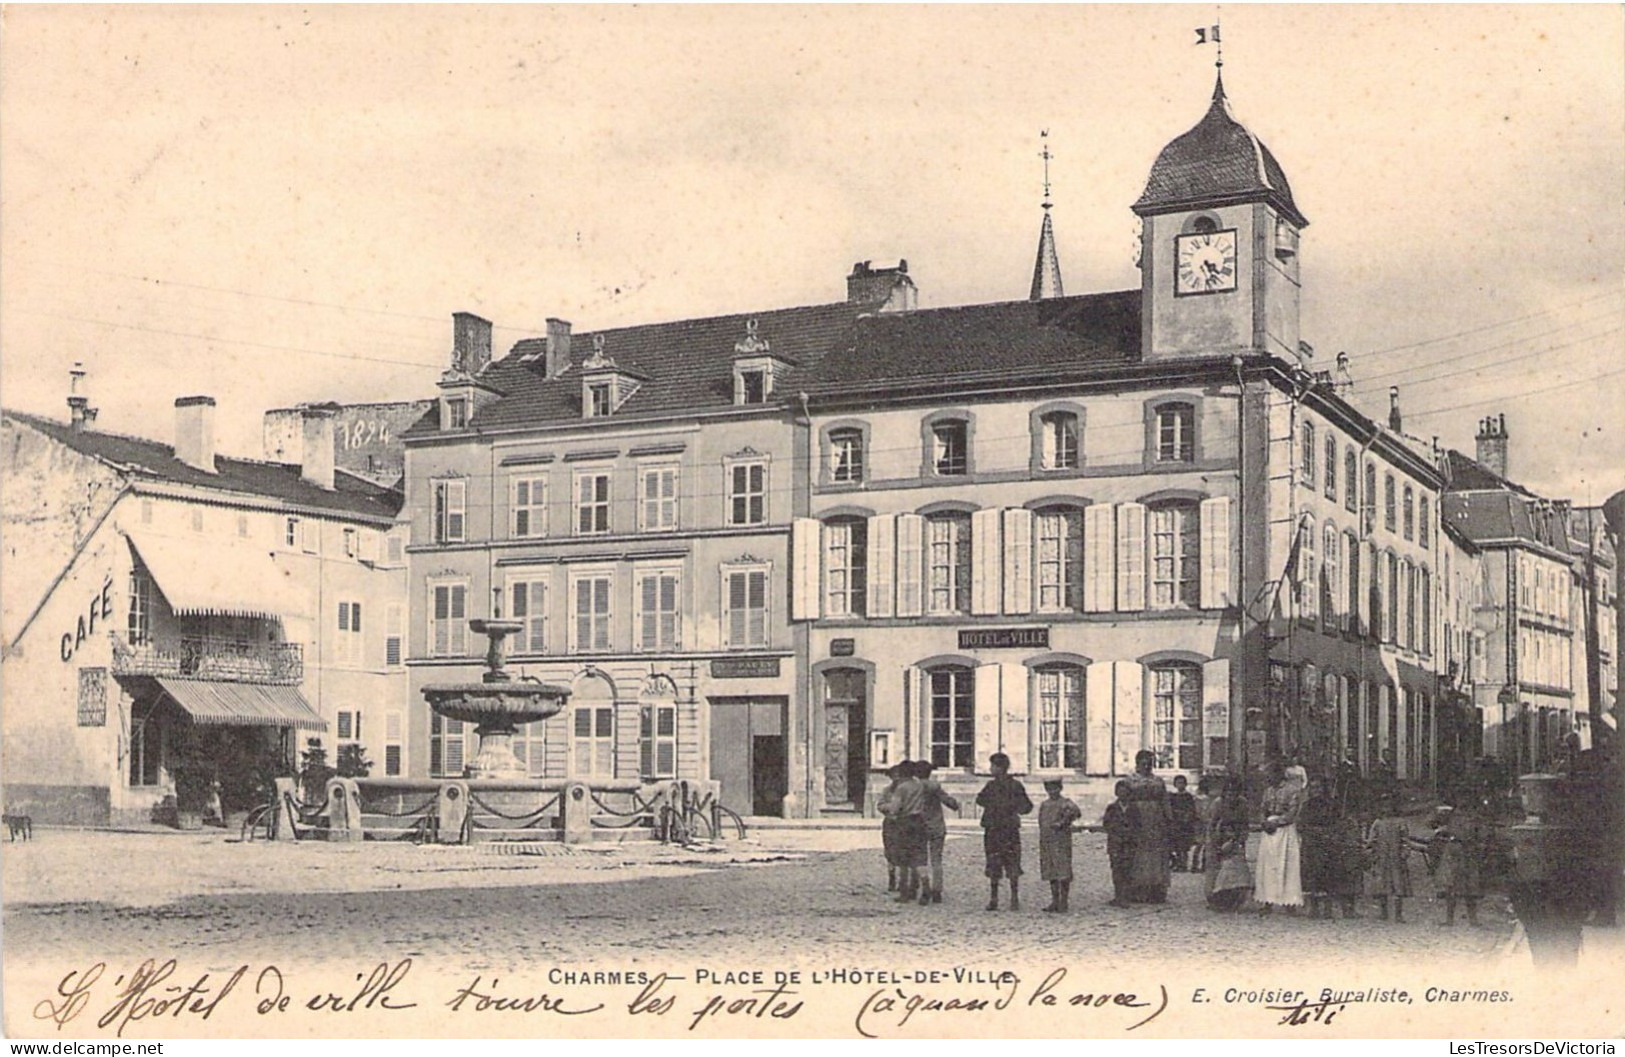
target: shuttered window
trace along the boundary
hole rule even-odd
[[[613,577],[606,573],[580,576],[573,581],[574,625],[574,641],[572,645],[575,652],[603,652],[610,649],[611,637],[611,604]]]
[[[510,581],[510,617],[523,625],[514,645],[515,652],[533,654],[546,653],[547,584],[545,580],[533,580]]]
[[[1198,529],[1198,508],[1195,503],[1160,504],[1150,511],[1152,552],[1151,573],[1152,588],[1151,603],[1154,608],[1195,607],[1200,606],[1200,539]]]
[[[1325,440],[1324,475],[1324,494],[1326,498],[1335,502],[1338,496],[1338,480],[1337,476],[1338,466],[1338,444],[1335,436],[1328,435]]]
[[[576,707],[573,711],[572,734],[572,761],[574,778],[614,778],[614,709],[612,705]]]
[[[430,774],[435,777],[461,777],[464,773],[466,740],[464,721],[445,718],[432,712],[430,736]]]
[[[866,609],[867,559],[867,521],[855,519],[830,520],[824,527],[826,615],[831,617],[864,616]]]
[[[939,767],[970,767],[974,765],[975,726],[975,678],[973,670],[961,667],[945,667],[931,671],[928,678],[930,705],[929,750],[931,763]]]
[[[769,645],[768,624],[768,573],[766,569],[743,569],[733,568],[724,573],[725,593],[724,625],[726,632],[725,647],[732,649],[762,648]]]
[[[1085,670],[1075,665],[1037,669],[1033,676],[1035,687],[1037,738],[1037,766],[1041,769],[1081,769],[1084,765],[1085,733]]]
[[[576,480],[576,530],[579,535],[601,534],[610,532],[611,475],[603,472],[577,474]]]
[[[466,607],[467,585],[462,583],[450,584],[430,584],[430,618],[429,636],[431,656],[465,656],[467,649],[467,622]]]
[[[516,478],[512,485],[512,536],[516,538],[540,537],[546,535],[546,479],[540,477]]]
[[[927,561],[928,579],[927,612],[937,614],[969,612],[971,580],[971,525],[969,516],[955,514],[934,516],[927,519]]]
[[[1038,608],[1045,611],[1076,611],[1082,609],[1083,577],[1083,515],[1081,511],[1063,508],[1041,511],[1035,516]]]
[[[385,715],[384,772],[386,776],[400,776],[403,772],[404,716],[400,710],[389,710]]]
[[[645,651],[680,650],[679,574],[673,570],[639,572],[637,584],[638,613],[636,617],[639,630],[638,649]]]
[[[765,522],[765,487],[767,467],[763,462],[731,463],[728,469],[728,523],[735,526],[756,525]]]
[[[640,527],[642,531],[670,531],[678,528],[678,472],[677,467],[663,467],[645,468],[641,471],[640,508]]]
[[[466,483],[460,479],[441,479],[433,482],[432,490],[433,506],[433,538],[436,543],[459,542],[465,539],[466,493]]]
[[[671,702],[646,702],[640,708],[640,776],[646,779],[661,779],[676,777],[676,705]]]

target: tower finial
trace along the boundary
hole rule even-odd
[[[1051,187],[1049,166],[1052,156],[1047,143],[1048,129],[1043,129],[1040,133],[1042,145],[1041,157],[1043,161],[1043,196],[1042,207],[1047,210],[1051,208]]]
[[[1223,63],[1222,37],[1220,32],[1222,23],[1222,5],[1215,5],[1215,23],[1212,30],[1213,38],[1216,48],[1216,60],[1215,64],[1216,70],[1222,71]]]

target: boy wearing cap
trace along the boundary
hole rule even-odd
[[[982,809],[981,824],[984,830],[984,847],[986,858],[986,875],[990,881],[990,899],[986,909],[991,911],[998,910],[999,881],[1007,876],[1010,887],[1010,909],[1019,910],[1019,879],[1021,872],[1020,815],[1031,813],[1033,806],[1022,784],[1009,776],[1009,757],[1000,751],[990,756],[991,779],[977,795],[977,804]]]
[[[1074,802],[1062,796],[1063,783],[1060,777],[1051,777],[1043,783],[1048,797],[1039,805],[1037,822],[1040,836],[1040,870],[1042,879],[1049,882],[1052,894],[1050,904],[1042,909],[1046,912],[1066,912],[1068,908],[1069,890],[1072,879],[1072,826],[1081,816],[1081,811]]]
[[[1127,899],[1133,856],[1129,819],[1127,813],[1131,787],[1129,781],[1121,780],[1116,783],[1115,790],[1116,799],[1106,807],[1101,825],[1107,835],[1107,850],[1113,885],[1114,896],[1109,905],[1116,907],[1126,907],[1130,905]]]

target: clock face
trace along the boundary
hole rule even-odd
[[[1176,238],[1176,262],[1175,293],[1182,295],[1218,293],[1236,290],[1237,284],[1236,233],[1233,229],[1181,235]]]

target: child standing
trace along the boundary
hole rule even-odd
[[[1064,913],[1068,910],[1069,890],[1073,875],[1072,862],[1072,826],[1081,816],[1081,811],[1074,802],[1062,796],[1063,782],[1059,777],[1047,779],[1043,784],[1048,797],[1039,806],[1037,820],[1040,838],[1040,870],[1042,879],[1049,882],[1051,889],[1051,902],[1043,911]]]
[[[1448,806],[1441,806],[1436,814],[1434,831],[1428,842],[1428,855],[1433,868],[1437,896],[1445,901],[1446,917],[1441,926],[1454,926],[1458,900],[1464,902],[1469,925],[1478,926],[1477,911],[1482,892],[1482,869],[1486,844],[1484,827],[1470,811],[1456,811]]]
[[[891,767],[887,773],[890,781],[877,800],[877,809],[882,816],[883,853],[888,867],[888,893],[898,891],[902,868],[899,853],[899,838],[900,821],[894,814],[895,793],[902,776],[904,764],[900,762]]]
[[[919,902],[942,903],[943,875],[943,855],[946,833],[944,806],[958,812],[960,803],[930,776],[935,767],[928,759],[914,762],[914,775],[922,782],[924,798],[924,816],[926,836],[926,866],[923,874]]]
[[[1369,827],[1366,838],[1366,851],[1371,864],[1366,877],[1366,890],[1378,903],[1381,920],[1389,921],[1389,904],[1392,899],[1393,921],[1403,922],[1403,899],[1412,894],[1409,863],[1410,838],[1407,823],[1399,814],[1393,796],[1379,798],[1378,814]]]
[[[1133,851],[1131,846],[1130,823],[1128,816],[1128,805],[1131,792],[1130,784],[1125,780],[1116,782],[1115,791],[1116,798],[1105,810],[1101,826],[1107,834],[1107,850],[1111,873],[1114,897],[1109,905],[1116,907],[1126,907],[1130,905],[1128,899]]]
[[[899,766],[899,780],[891,793],[890,816],[896,819],[896,849],[899,868],[899,902],[913,902],[918,895],[921,887],[921,868],[925,865],[927,834],[924,814],[926,803],[925,784],[920,778],[913,761],[903,761]]]
[[[1187,790],[1187,778],[1183,775],[1176,775],[1173,779],[1173,791],[1169,797],[1171,870],[1175,872],[1187,872],[1190,868],[1191,847],[1195,839],[1198,816],[1196,798]]]
[[[981,824],[984,830],[984,847],[986,859],[986,874],[990,882],[990,898],[986,910],[998,910],[999,881],[1007,876],[1010,887],[1010,910],[1019,910],[1019,878],[1022,872],[1020,832],[1021,816],[1032,812],[1033,806],[1022,784],[1009,776],[1009,757],[1001,752],[990,755],[991,779],[977,795],[977,804],[982,809]]]

